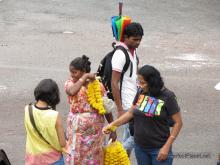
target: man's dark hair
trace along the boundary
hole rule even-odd
[[[40,100],[44,101],[50,106],[54,109],[56,108],[56,106],[60,101],[60,94],[59,89],[57,84],[54,80],[50,79],[43,79],[37,86],[34,91],[35,100],[37,101]]]
[[[148,84],[148,88],[150,96],[157,96],[160,94],[162,87],[163,89],[164,83],[159,71],[155,68],[153,66],[147,65],[145,65],[139,69],[138,74],[141,75]]]
[[[132,37],[136,37],[141,36],[141,38],[144,34],[143,28],[142,27],[140,23],[133,22],[129,24],[125,27],[124,34],[124,36],[128,37],[128,38],[132,36]]]
[[[70,66],[74,67],[74,69],[82,71],[88,73],[91,71],[91,66],[90,68],[91,62],[90,63],[89,58],[85,55],[81,56],[83,57],[79,57],[75,58],[72,62],[71,60]]]

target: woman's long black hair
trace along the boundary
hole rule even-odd
[[[153,66],[147,65],[145,65],[138,70],[138,74],[141,75],[148,84],[148,94],[151,96],[158,96],[160,94],[162,87],[163,89],[164,83],[159,71],[155,68]]]

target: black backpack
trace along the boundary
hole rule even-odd
[[[2,149],[0,149],[0,165],[11,165],[9,160],[4,150]]]
[[[101,61],[99,65],[99,67],[97,71],[97,76],[99,76],[101,77],[101,81],[105,88],[107,92],[107,97],[113,100],[114,100],[112,92],[111,84],[112,72],[112,65],[111,63],[114,52],[119,49],[122,50],[125,55],[126,59],[126,62],[124,66],[121,74],[120,83],[120,94],[121,92],[121,88],[124,74],[127,70],[130,64],[131,63],[130,76],[131,78],[133,70],[133,66],[131,62],[130,61],[130,58],[128,53],[126,49],[122,46],[115,46],[115,43],[112,43],[113,50],[106,55],[105,56]],[[137,60],[138,62],[138,57]]]

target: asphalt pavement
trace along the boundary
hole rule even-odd
[[[65,124],[68,111],[68,105],[63,85],[69,75],[68,66],[71,60],[84,54],[90,57],[92,64],[92,71],[96,71],[99,62],[105,54],[111,50],[111,44],[114,40],[112,34],[110,20],[111,16],[118,14],[118,1],[78,0],[37,0],[0,0],[0,133],[0,148],[5,149],[13,165],[24,165],[25,143],[24,116],[24,106],[34,100],[33,95],[34,88],[42,78],[53,78],[60,87],[62,100],[57,109],[62,115]],[[214,88],[220,80],[220,0],[177,0],[173,1],[159,0],[144,0],[128,1],[124,0],[123,14],[131,17],[133,21],[142,23],[144,30],[144,36],[138,51],[140,65],[149,64],[159,69],[165,81],[165,85],[176,93],[181,110],[184,124],[180,134],[173,145],[173,151],[175,156],[174,165],[207,165],[216,164],[217,156],[220,152],[220,128],[219,112],[220,108],[220,91]],[[132,164],[136,165],[134,154],[132,154]]]

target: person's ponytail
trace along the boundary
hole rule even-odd
[[[86,73],[89,73],[91,71],[91,67],[89,66],[91,66],[91,62],[89,61],[89,57],[88,57],[85,55],[82,56],[82,60],[83,62],[82,61],[83,65],[84,68]]]

